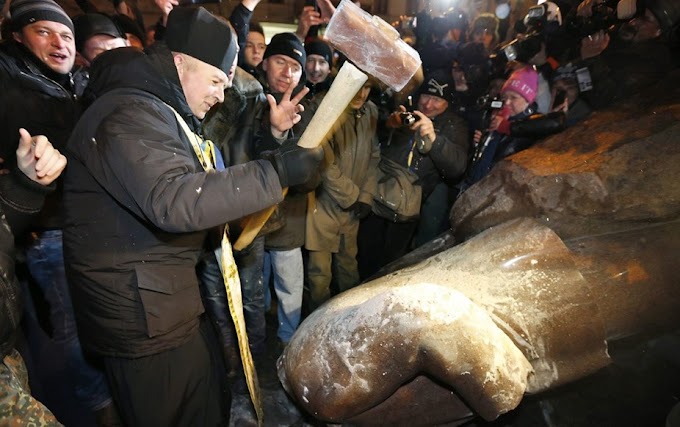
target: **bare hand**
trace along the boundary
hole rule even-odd
[[[260,0],[242,0],[241,3],[242,5],[252,12],[255,8],[260,2]]]
[[[402,122],[400,118],[400,113],[405,112],[407,111],[405,107],[402,105],[400,105],[398,111],[396,111],[390,114],[390,115],[386,121],[386,126],[389,128],[398,128],[402,126]]]
[[[294,97],[291,99],[292,92],[295,85],[291,84],[284,94],[279,104],[276,104],[276,100],[271,94],[267,94],[267,99],[270,106],[270,116],[271,130],[274,137],[281,138],[285,135],[285,133],[301,120],[300,113],[304,111],[304,107],[299,103],[309,91],[309,88],[305,87]]]
[[[577,16],[584,17],[590,17],[592,14],[592,9],[593,5],[599,3],[599,1],[595,0],[583,0],[577,7]]]
[[[56,149],[52,145],[46,137],[42,135],[32,137],[29,132],[22,128],[19,130],[20,136],[19,146],[16,151],[18,168],[27,176],[32,180],[43,185],[48,185],[58,178],[66,166],[67,161],[65,157]]]
[[[299,39],[304,40],[312,26],[319,25],[328,21],[322,20],[321,13],[317,12],[313,6],[305,6],[300,16],[297,29],[295,33]]]
[[[418,132],[423,139],[428,138],[433,144],[436,139],[436,135],[433,123],[426,115],[416,109],[413,113],[420,118],[415,123],[410,126],[410,129],[416,132]]]
[[[552,112],[562,112],[566,114],[568,113],[569,102],[568,99],[564,99],[564,100],[561,104],[555,105],[553,107]]]
[[[165,27],[167,24],[167,19],[169,15],[173,8],[179,5],[179,0],[154,0],[155,4],[158,6],[162,13],[162,23]]]
[[[581,58],[586,59],[600,55],[603,51],[607,48],[610,41],[610,36],[602,30],[598,32],[582,39],[581,44]]]
[[[496,114],[491,118],[488,130],[488,132],[492,132],[498,129],[498,128],[505,118],[501,115],[500,114]]]
[[[476,130],[474,131],[473,140],[473,144],[476,145],[481,141],[482,135],[482,131],[480,130]]]
[[[317,0],[317,4],[321,13],[322,18],[326,24],[330,20],[336,9],[333,5],[330,0]],[[360,5],[356,1],[355,4]]]

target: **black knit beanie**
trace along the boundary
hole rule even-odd
[[[309,42],[305,43],[305,51],[307,56],[312,55],[318,55],[322,57],[332,66],[333,63],[332,58],[332,50],[329,44],[321,40],[314,40]]]
[[[299,62],[303,71],[305,67],[306,57],[305,50],[301,42],[295,34],[289,32],[276,34],[272,37],[264,53],[263,58],[264,59],[274,55],[282,55],[287,56]]]
[[[60,23],[67,26],[74,33],[74,27],[73,22],[63,9],[53,0],[12,0],[10,4],[10,12],[12,31],[19,31],[27,25],[40,21],[50,21]]]

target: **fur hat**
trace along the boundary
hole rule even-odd
[[[165,39],[168,48],[175,52],[183,53],[222,70],[228,74],[237,53],[237,43],[228,24],[213,15],[202,7],[196,8],[177,7],[172,10],[168,18]]]
[[[519,94],[529,103],[533,103],[536,99],[538,87],[538,75],[536,70],[531,66],[526,66],[513,72],[504,84],[501,90],[502,94],[508,91],[513,91]]]
[[[10,4],[10,12],[12,31],[19,31],[25,26],[38,21],[50,21],[60,23],[68,27],[74,33],[74,27],[73,22],[63,9],[53,0],[12,0]]]

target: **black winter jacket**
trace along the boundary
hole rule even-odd
[[[196,332],[200,315],[203,311],[195,270],[208,230],[279,202],[282,194],[277,174],[269,161],[256,161],[215,172],[206,173],[199,163],[187,137],[169,106],[173,107],[195,131],[199,133],[200,123],[192,114],[186,102],[170,52],[163,42],[157,42],[144,53],[133,48],[118,49],[104,53],[95,60],[91,69],[90,94],[95,100],[82,116],[69,142],[69,166],[65,180],[66,223],[64,237],[66,264],[81,341],[85,348],[98,354],[119,357],[139,357],[158,353],[181,345]]]
[[[22,234],[32,214],[37,213],[42,206],[46,194],[54,190],[55,186],[43,186],[32,181],[17,169],[10,174],[0,176],[0,361],[4,358],[14,346],[15,336],[22,312],[20,288],[15,276],[14,237]]]
[[[15,153],[19,139],[19,128],[25,128],[33,135],[46,135],[53,146],[63,153],[70,133],[77,120],[78,110],[74,94],[76,89],[73,76],[54,73],[21,44],[13,41],[4,41],[0,47],[0,158],[5,159],[5,167],[12,169],[16,163]],[[48,198],[45,208],[39,222],[42,228],[57,228],[61,227],[60,210],[60,191]]]
[[[425,200],[439,182],[455,183],[463,174],[467,166],[468,152],[468,130],[465,121],[456,114],[448,109],[432,120],[437,137],[430,152],[422,155],[413,144],[414,132],[405,127],[394,130],[387,141],[381,141],[381,155],[390,159],[405,167],[409,167],[419,178],[416,183],[422,187],[422,200]],[[413,153],[410,165],[408,164],[409,154]]]
[[[303,247],[305,240],[305,222],[307,210],[307,194],[315,189],[320,184],[321,178],[319,173],[313,179],[302,185],[290,187],[285,198],[265,226],[276,229],[265,236],[265,248],[269,250],[276,250],[280,251],[291,250]],[[265,152],[278,149],[280,144],[272,138],[262,138],[254,148],[255,157],[260,157]],[[306,110],[301,119],[287,135],[291,138],[300,137],[311,120],[313,114],[311,110]],[[262,127],[271,135],[270,129],[271,125],[269,120],[270,108],[267,102],[264,112]],[[265,92],[272,94],[278,104],[284,94],[270,92],[266,80],[266,75],[260,81],[265,88]],[[293,97],[304,87],[304,75],[297,87],[293,91]],[[273,225],[268,222],[277,222]]]

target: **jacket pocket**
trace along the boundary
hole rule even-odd
[[[135,267],[139,291],[145,314],[148,336],[153,337],[169,332],[190,321],[197,318],[204,310],[201,300],[198,282],[195,269],[186,267],[155,265],[140,265]]]

